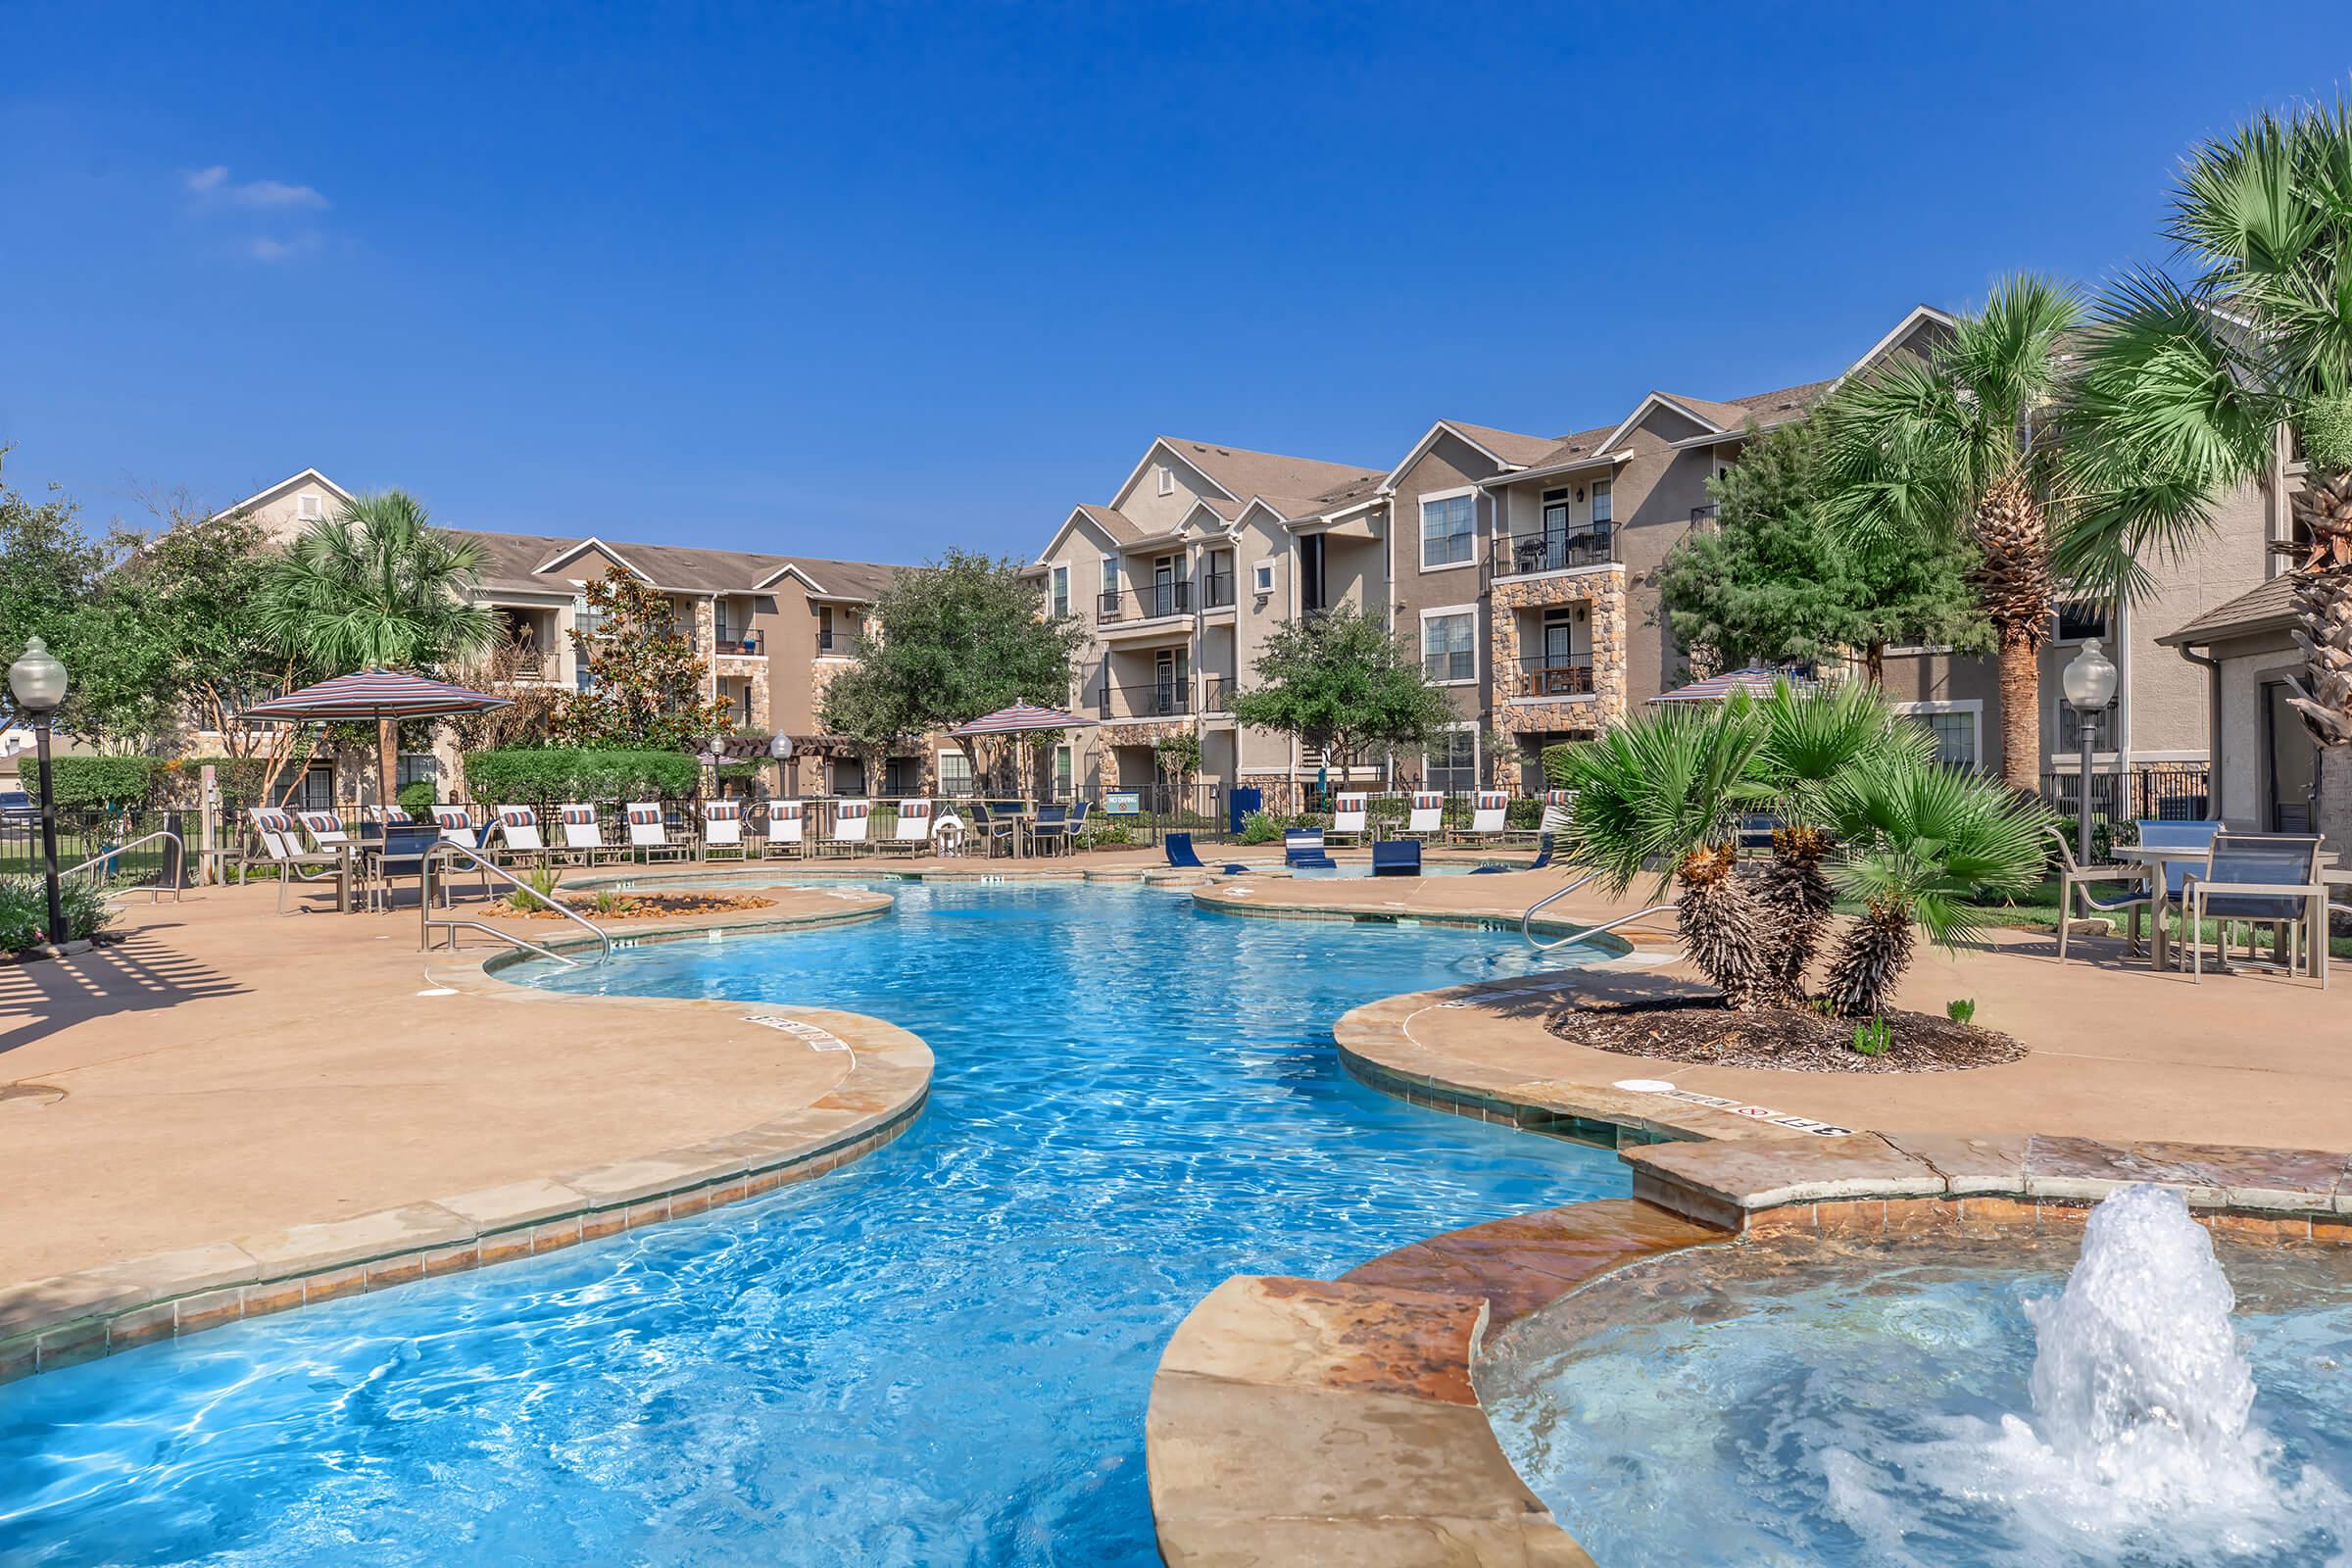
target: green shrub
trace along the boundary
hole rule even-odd
[[[1868,1023],[1855,1025],[1852,1031],[1851,1048],[1857,1053],[1866,1056],[1875,1057],[1885,1054],[1891,1045],[1891,1031],[1884,1018],[1874,1016]]]
[[[1240,842],[1247,846],[1261,845],[1281,841],[1284,831],[1284,823],[1277,813],[1262,810],[1249,813],[1244,818]]]
[[[646,798],[679,799],[695,796],[700,784],[700,765],[695,758],[684,753],[565,748],[501,750],[468,754],[463,761],[467,790],[475,800],[489,804],[559,802],[617,802]]]
[[[1539,798],[1523,798],[1514,796],[1506,803],[1505,825],[1512,830],[1534,830],[1541,826],[1544,803]]]
[[[1135,843],[1134,831],[1128,824],[1121,822],[1091,823],[1081,834],[1082,848],[1129,847]]]
[[[555,906],[553,896],[557,889],[562,874],[560,868],[545,864],[524,870],[521,879],[529,891],[518,890],[507,898],[507,904],[518,912],[529,913]]]
[[[754,781],[759,775],[760,764],[752,761],[721,761],[714,767],[715,776],[720,783]]]
[[[49,938],[45,879],[36,875],[0,877],[0,952],[20,951]],[[85,878],[76,878],[62,885],[61,894],[67,928],[64,940],[80,940],[96,934],[110,924],[115,912],[104,901],[102,888]]]
[[[1973,999],[1956,999],[1947,1003],[1946,1007],[1947,1018],[1955,1024],[1966,1026],[1972,1024],[1977,1004]]]
[[[152,796],[161,764],[157,759],[142,757],[61,757],[52,761],[52,787],[56,803],[60,808],[122,808],[144,807]]]
[[[428,822],[432,820],[432,808],[438,803],[439,787],[434,780],[418,779],[399,788],[395,797],[396,804],[414,822]]]

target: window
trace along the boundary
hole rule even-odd
[[[1101,567],[1102,592],[1106,598],[1117,594],[1119,590],[1119,564],[1116,557],[1106,556],[1102,559]]]
[[[861,758],[843,758],[833,760],[831,771],[833,792],[839,796],[855,798],[865,795],[865,767]]]
[[[1260,597],[1271,595],[1275,588],[1275,564],[1270,559],[1253,563],[1252,573],[1252,593]]]
[[[1938,712],[1924,712],[1913,715],[1915,721],[1929,732],[1936,742],[1936,760],[1942,765],[1975,771],[1981,764],[1977,734],[1978,714],[1972,710]]]
[[[1474,496],[1466,494],[1423,500],[1422,505],[1422,565],[1424,569],[1465,564],[1473,559],[1475,536]]]
[[[2056,610],[2056,636],[2059,641],[2081,641],[2104,638],[2107,634],[2107,610],[2104,603],[2096,601],[2060,602]]]
[[[1477,788],[1477,766],[1476,730],[1467,727],[1447,730],[1440,747],[1424,755],[1423,787],[1428,790],[1453,793],[1466,792]]]
[[[1174,493],[1175,485],[1171,470],[1163,465],[1155,467],[1156,494],[1164,497]]]
[[[1065,743],[1054,746],[1053,756],[1053,789],[1054,801],[1067,801],[1072,798],[1074,773],[1074,751],[1071,745]]]
[[[1467,682],[1475,680],[1477,672],[1475,642],[1476,617],[1474,611],[1425,615],[1422,624],[1423,652],[1425,672],[1431,680],[1443,682]]]
[[[1606,527],[1613,519],[1612,485],[1609,479],[1597,479],[1591,486],[1591,521],[1594,528]]]
[[[887,797],[906,798],[920,794],[924,788],[924,760],[921,757],[894,756],[885,759],[882,793]]]
[[[1069,567],[1065,564],[1056,564],[1051,570],[1051,615],[1056,619],[1066,618],[1070,613],[1069,595]]]
[[[969,797],[973,790],[973,776],[969,760],[958,748],[938,752],[937,768],[940,794],[944,797]]]
[[[2092,751],[2114,751],[2117,705],[2112,699],[2105,709],[2088,715],[2082,714],[2061,697],[2057,706],[2058,754],[2063,757],[2078,754],[2082,746],[2083,726],[2086,716],[2090,725]]]
[[[439,783],[439,759],[432,753],[413,753],[403,752],[397,760],[395,792],[416,782]]]

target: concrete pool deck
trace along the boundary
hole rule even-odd
[[[712,1002],[566,996],[519,988],[485,973],[484,961],[509,951],[476,934],[463,952],[419,953],[416,913],[278,915],[274,886],[192,890],[180,904],[132,902],[120,925],[127,939],[76,956],[0,966],[0,1187],[18,1196],[0,1235],[0,1378],[262,1310],[541,1250],[702,1208],[827,1170],[903,1131],[928,1090],[931,1054],[914,1035],[859,1014]],[[767,891],[772,907],[610,926],[615,937],[645,940],[682,928],[806,927],[870,918],[888,910],[888,897],[848,888]],[[564,921],[498,918],[535,942],[560,937]],[[798,1033],[752,1020],[788,1014]]]

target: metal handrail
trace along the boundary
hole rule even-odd
[[[1520,929],[1523,939],[1538,952],[1548,952],[1609,932],[1619,926],[1675,909],[1673,905],[1657,905],[1575,931],[1549,942],[1540,941],[1533,935],[1532,922],[1535,916],[1549,905],[1577,891],[1599,875],[1598,870],[1589,870],[1572,882],[1538,901],[1523,912]]]
[[[456,929],[462,926],[484,931],[515,946],[569,963],[577,963],[538,945],[479,921],[451,918],[436,920],[432,917],[432,865],[436,857],[463,855],[488,876],[495,876],[521,893],[536,898],[594,936],[600,945],[599,964],[608,961],[612,948],[610,934],[560,901],[541,895],[474,848],[444,837],[426,848],[421,854],[419,867],[420,951],[433,952],[432,930],[437,926],[449,929],[452,949],[456,944]]]
[[[158,840],[170,840],[178,851],[180,872],[184,877],[186,853],[184,842],[174,830],[161,829],[144,835],[105,851],[59,873],[60,880],[99,866],[128,851],[146,843]],[[105,897],[145,889],[156,899],[166,890],[173,893],[175,903],[179,902],[180,890],[179,884],[175,881],[168,886],[160,883],[141,883],[122,888],[109,890]]]

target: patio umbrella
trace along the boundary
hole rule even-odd
[[[239,715],[243,719],[291,722],[380,721],[480,711],[508,705],[508,700],[417,675],[373,668],[332,678],[256,705]],[[378,753],[379,805],[389,806],[391,798],[380,749]]]
[[[1098,722],[1057,709],[1031,704],[1024,700],[948,731],[952,737],[977,739],[1093,726]]]
[[[1758,698],[1769,696],[1776,684],[1785,681],[1801,693],[1815,689],[1818,683],[1809,678],[1757,664],[1752,664],[1740,669],[1691,683],[1647,699],[1651,703],[1701,702],[1722,702],[1738,691]]]

